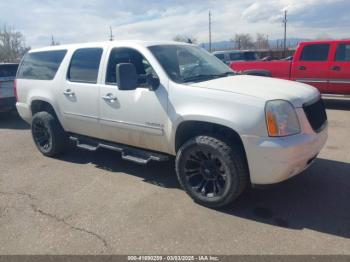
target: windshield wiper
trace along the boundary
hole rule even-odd
[[[189,77],[183,79],[184,82],[189,82],[201,80],[211,79],[219,77],[220,76],[214,75],[197,75]]]
[[[197,75],[189,77],[183,79],[184,82],[189,82],[202,80],[213,79],[217,78],[226,77],[230,75],[235,75],[235,73],[231,71],[230,71],[219,74],[213,74]]]
[[[224,77],[232,75],[234,75],[236,74],[232,71],[228,71],[226,72],[221,74],[218,76]]]

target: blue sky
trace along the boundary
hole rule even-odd
[[[22,32],[25,36],[27,45],[34,47],[45,46],[50,43],[52,34],[59,43],[70,43],[108,40],[109,26],[112,26],[116,39],[170,40],[176,35],[189,35],[197,38],[199,42],[208,42],[208,10],[212,10],[213,18],[213,41],[229,40],[237,33],[249,33],[253,36],[257,33],[268,34],[270,39],[281,38],[283,34],[282,19],[283,10],[287,9],[289,14],[289,23],[288,32],[290,37],[311,38],[329,37],[336,38],[350,38],[350,0],[205,0],[105,0],[1,0],[0,5],[0,23],[7,23]]]

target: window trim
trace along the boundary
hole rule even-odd
[[[300,53],[299,60],[299,62],[329,62],[332,49],[331,43],[313,43],[311,44],[305,44],[302,49]],[[317,46],[315,45],[328,45],[328,49],[327,56],[325,60],[304,60],[302,59],[303,55],[303,53],[307,47],[313,46]]]
[[[61,67],[63,62],[67,55],[68,51],[68,49],[59,49],[55,50],[51,50],[39,51],[29,52],[25,54],[18,65],[17,73],[16,74],[15,78],[18,79],[28,80],[43,81],[52,81],[56,79],[57,74]],[[25,58],[27,55],[41,53],[45,53],[60,52],[58,51],[63,51],[65,52],[62,59],[58,65],[58,67],[53,77],[54,78],[47,79],[43,79],[27,78],[19,77],[20,70],[23,65]]]
[[[104,50],[102,47],[86,47],[82,48],[79,48],[75,50],[71,56],[68,68],[66,74],[66,79],[68,82],[75,83],[92,84],[97,84],[98,82],[101,66],[102,59]],[[88,50],[91,49],[95,49],[103,51],[101,53],[101,54],[98,68],[96,81],[75,81],[71,80],[69,76],[72,63],[74,55],[79,51],[84,50]]]

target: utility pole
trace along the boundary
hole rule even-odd
[[[283,53],[284,57],[286,57],[287,45],[286,47],[287,41],[287,10],[285,10],[283,23],[284,25],[284,40]]]
[[[212,46],[211,31],[211,11],[209,11],[209,52],[213,51],[212,50]]]
[[[112,27],[111,26],[109,27],[110,31],[110,36],[109,40],[112,41],[114,40],[113,31],[112,32]]]
[[[269,35],[267,33],[266,37],[266,41],[267,49],[270,49],[269,39]]]

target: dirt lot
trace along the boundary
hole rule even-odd
[[[147,166],[139,166],[130,162],[121,161],[118,153],[102,150],[94,153],[77,150],[69,153],[58,159],[44,158],[35,148],[27,125],[15,115],[0,115],[0,254],[90,254],[107,253],[130,254],[332,254],[350,254],[350,101],[327,100],[330,123],[328,143],[313,166],[302,174],[273,188],[249,190],[232,206],[220,211],[208,209],[195,204],[179,187],[174,172],[173,163],[154,163]]]

